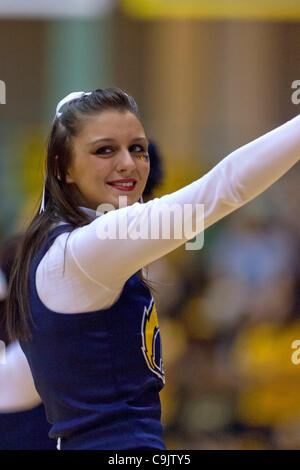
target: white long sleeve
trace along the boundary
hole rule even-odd
[[[59,236],[41,262],[37,271],[37,290],[42,301],[52,310],[64,313],[73,313],[108,307],[116,300],[126,280],[141,268],[170,252],[186,242],[187,238],[176,239],[171,235],[169,239],[132,239],[131,236],[137,226],[144,226],[154,219],[159,220],[158,214],[163,215],[163,205],[172,206],[177,203],[182,207],[186,204],[192,205],[195,218],[197,204],[204,204],[203,222],[204,228],[208,227],[254,198],[270,186],[284,174],[300,159],[300,114],[289,121],[230,154],[204,176],[183,188],[175,192],[142,204],[136,203],[131,206],[110,212],[97,218],[85,227],[78,228],[71,234],[67,245],[65,275],[62,275],[63,255],[67,234]],[[117,225],[127,217],[127,239],[99,239],[97,233],[105,226]]]
[[[41,403],[41,400],[35,388],[31,372],[25,356],[18,342],[10,344],[6,349],[6,364],[0,364],[0,413],[15,412],[30,409]]]

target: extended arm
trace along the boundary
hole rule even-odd
[[[168,205],[179,204],[182,208],[184,204],[191,204],[195,212],[196,204],[204,204],[204,228],[208,227],[254,198],[265,190],[283,175],[299,160],[300,152],[300,115],[294,118],[277,128],[267,133],[230,154],[205,175],[187,186],[175,192],[153,200],[145,204],[136,203],[131,206],[110,212],[98,218],[88,225],[77,229],[71,234],[69,247],[71,255],[77,265],[87,277],[107,288],[116,288],[121,285],[134,273],[144,266],[152,262],[186,242],[185,236],[179,240],[172,237],[172,232],[169,239],[131,239],[130,236],[138,224],[146,225],[152,217],[159,221],[158,215],[162,210],[162,202]],[[127,218],[127,239],[110,239],[102,240],[98,238],[97,232],[105,226],[109,227],[115,224],[119,225]]]

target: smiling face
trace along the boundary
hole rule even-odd
[[[96,210],[99,205],[105,203],[111,203],[115,208],[119,208],[119,196],[127,196],[127,204],[130,205],[138,201],[144,190],[149,173],[150,167],[148,152],[148,142],[142,125],[137,117],[129,111],[121,112],[113,110],[107,110],[83,119],[81,129],[78,135],[72,138],[72,162],[67,171],[66,180],[79,195],[81,205]]]

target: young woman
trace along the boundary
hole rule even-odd
[[[198,226],[202,219],[206,228],[252,199],[271,185],[299,160],[300,152],[300,115],[227,156],[206,175],[174,193],[142,203],[141,199],[149,173],[148,141],[134,99],[118,89],[71,93],[59,103],[49,139],[43,202],[28,228],[10,281],[7,314],[8,329],[12,339],[19,340],[31,370],[35,387],[28,376],[28,368],[21,367],[27,387],[26,401],[36,401],[37,391],[45,406],[48,419],[51,424],[50,437],[57,439],[60,449],[164,449],[159,393],[165,381],[156,308],[142,268],[186,242],[187,236],[177,237],[171,224],[169,237],[163,236],[161,228],[165,207],[190,205]],[[10,382],[7,376],[6,387],[0,387],[0,405],[9,406],[16,397],[10,399]],[[155,236],[136,237],[137,227],[151,227],[155,228]],[[122,236],[101,236],[112,227],[122,227]],[[19,349],[15,352],[15,363],[24,364],[24,357]],[[204,204],[204,214],[196,210],[197,204]],[[127,206],[123,207],[121,196],[127,196]]]

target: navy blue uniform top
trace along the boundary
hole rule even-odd
[[[142,282],[136,273],[128,279],[118,300],[109,308],[91,312],[67,314],[55,312],[47,308],[38,297],[35,280],[36,270],[39,263],[57,236],[72,229],[71,224],[63,224],[51,231],[31,263],[29,283],[30,306],[32,318],[31,327],[32,339],[20,343],[29,363],[36,388],[45,406],[48,421],[53,424],[48,435],[53,438],[61,438],[61,449],[112,449],[116,450],[144,448],[165,449],[162,437],[161,412],[159,393],[164,383],[164,374],[161,353],[161,345],[155,305],[149,289]]]

